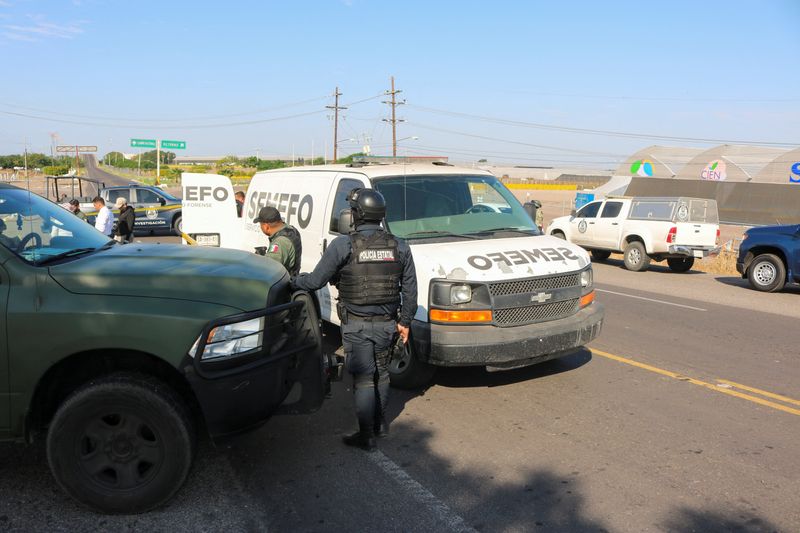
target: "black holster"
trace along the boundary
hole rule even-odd
[[[337,301],[336,308],[338,316],[342,325],[347,325],[349,317],[348,315],[348,311],[345,305],[341,301]]]

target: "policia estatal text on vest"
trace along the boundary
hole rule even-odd
[[[381,194],[371,189],[354,189],[347,197],[352,210],[355,228],[348,236],[341,236],[332,241],[312,273],[302,274],[293,280],[293,288],[311,291],[319,289],[330,281],[339,290],[339,302],[337,308],[341,322],[342,341],[346,355],[346,368],[353,375],[355,403],[360,431],[343,438],[345,444],[368,450],[375,448],[375,436],[385,436],[388,430],[384,416],[389,394],[389,373],[388,368],[391,346],[398,333],[404,342],[408,342],[409,327],[417,309],[417,288],[415,270],[410,248],[406,243],[382,229],[380,224],[386,213],[385,200]]]
[[[292,277],[299,273],[301,263],[302,249],[301,237],[298,231],[293,227],[284,223],[279,212],[275,207],[268,206],[260,209],[258,216],[252,221],[259,224],[262,232],[269,237],[269,247],[256,247],[256,252],[276,260],[284,266]]]

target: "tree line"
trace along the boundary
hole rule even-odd
[[[137,155],[130,159],[126,159],[122,152],[114,151],[105,154],[101,163],[108,165],[121,168],[128,168],[135,169],[139,168],[147,170],[155,169],[158,155],[158,150],[151,150]],[[174,163],[176,157],[176,153],[162,150],[160,153],[161,157],[161,164],[170,164]]]

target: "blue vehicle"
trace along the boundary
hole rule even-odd
[[[135,184],[125,186],[115,186],[102,189],[99,194],[106,201],[106,205],[113,210],[117,198],[122,197],[135,209],[136,220],[134,227],[134,232],[136,236],[148,235],[156,233],[173,233],[180,236],[182,229],[182,201],[157,187]],[[96,212],[90,204],[82,208],[87,216],[87,221],[93,224]],[[118,211],[114,209],[114,214],[118,216]]]
[[[771,226],[752,228],[746,231],[744,239],[739,249],[736,268],[743,278],[747,278],[754,289],[767,292],[776,292],[781,290],[787,282],[800,283],[800,224],[791,225]]]

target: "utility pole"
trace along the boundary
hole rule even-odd
[[[335,104],[332,106],[326,106],[326,108],[334,110],[334,130],[333,153],[333,162],[335,163],[337,159],[338,137],[338,113],[340,109],[343,110],[348,108],[346,107],[339,106],[339,97],[343,94],[339,92],[338,85],[335,89],[334,98],[335,96]]]
[[[157,148],[157,166],[156,173],[155,182],[154,182],[156,186],[160,185],[160,169],[161,163],[160,159],[161,157],[160,153],[161,145],[161,140],[157,138],[156,142]]]
[[[390,122],[392,126],[392,154],[395,159],[397,155],[397,145],[396,126],[398,122],[402,122],[405,120],[396,118],[396,106],[399,105],[405,104],[405,100],[401,101],[397,101],[396,96],[399,93],[403,90],[395,90],[394,76],[391,76],[391,91],[385,91],[385,94],[391,96],[391,100],[383,101],[382,103],[391,105],[391,119],[384,118],[383,122]]]
[[[26,180],[30,181],[29,180],[29,174],[28,170],[27,153],[28,153],[27,146],[27,138],[25,138],[24,141],[24,168]],[[30,190],[29,184],[28,186],[29,190]]]

